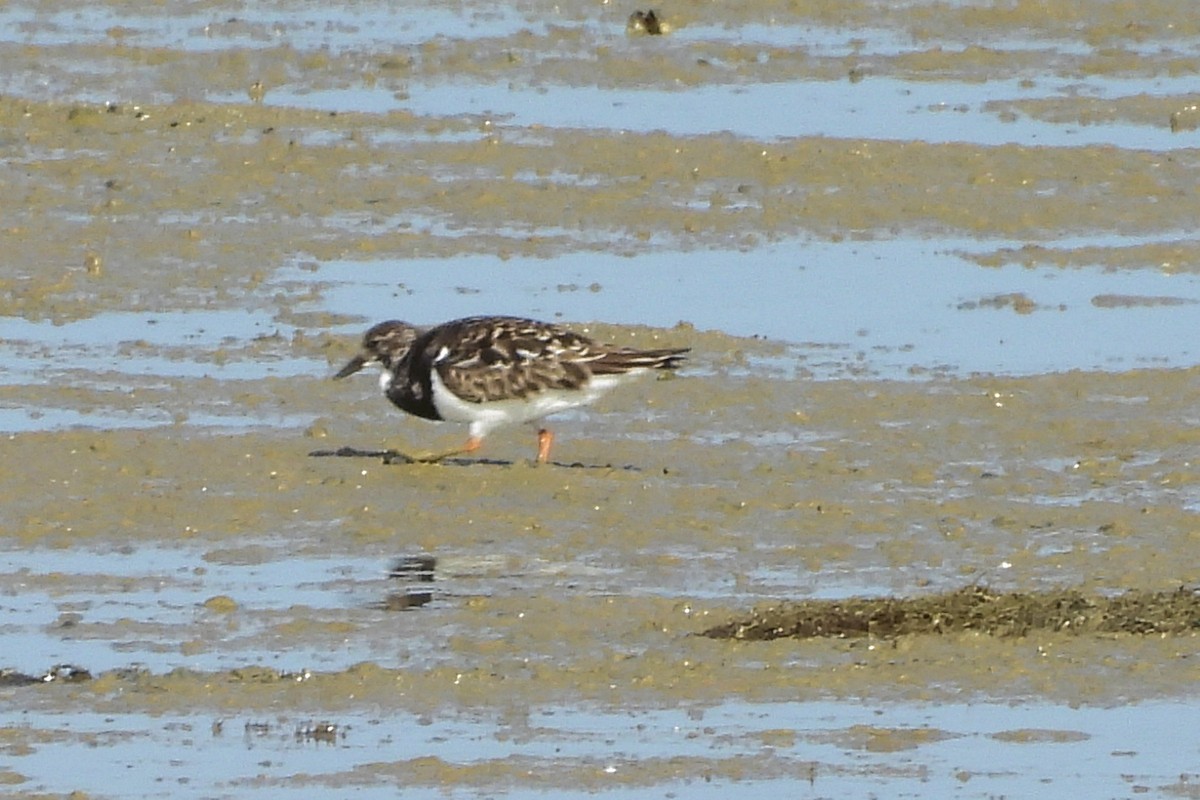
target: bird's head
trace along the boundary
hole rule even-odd
[[[379,323],[373,326],[364,334],[360,351],[334,375],[335,379],[345,378],[359,371],[369,364],[378,363],[385,369],[390,370],[404,358],[419,335],[419,329],[405,322],[392,320]]]

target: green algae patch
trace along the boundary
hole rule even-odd
[[[1195,242],[1181,240],[1170,242],[1156,242],[1125,245],[1088,245],[1077,247],[1058,247],[1029,243],[1018,248],[1004,247],[991,251],[971,253],[961,251],[957,254],[984,267],[997,268],[1014,264],[1028,268],[1053,267],[1063,269],[1076,269],[1099,267],[1110,271],[1121,270],[1152,269],[1164,274],[1193,273],[1200,272],[1200,249]]]
[[[913,750],[926,745],[955,738],[957,735],[935,728],[896,728],[871,725],[856,725],[848,728],[809,736],[811,742],[823,744],[834,744],[851,749],[879,753],[886,753]]]
[[[1003,637],[1020,637],[1038,630],[1079,634],[1184,634],[1200,632],[1200,591],[1182,587],[1175,592],[1132,591],[1113,597],[1086,594],[1077,590],[996,593],[977,585],[951,592],[915,598],[857,598],[833,601],[814,600],[769,607],[743,618],[709,628],[702,633],[710,638],[762,641],[784,638],[849,637],[871,636],[886,638],[919,635],[976,632]]]
[[[1071,730],[1037,729],[1023,728],[998,732],[990,735],[992,739],[1006,743],[1028,744],[1045,743],[1070,743],[1087,740],[1088,734],[1078,731]]]

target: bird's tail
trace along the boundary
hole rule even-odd
[[[597,375],[627,373],[635,370],[650,369],[677,369],[685,359],[685,355],[691,348],[672,348],[670,349],[648,350],[624,349],[607,352],[604,356],[590,363],[591,371]]]

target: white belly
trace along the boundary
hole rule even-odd
[[[581,390],[548,390],[531,395],[525,398],[477,403],[462,400],[447,389],[435,368],[432,375],[433,400],[439,414],[444,420],[469,423],[471,436],[482,437],[490,431],[503,426],[534,421],[555,413],[591,403],[618,385],[636,376],[634,372],[621,375],[593,377]]]

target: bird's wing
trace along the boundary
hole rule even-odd
[[[592,377],[588,364],[604,355],[588,338],[557,326],[522,320],[500,320],[482,320],[456,332],[436,346],[432,361],[446,387],[467,402],[486,402],[522,398],[548,390],[579,390]]]

